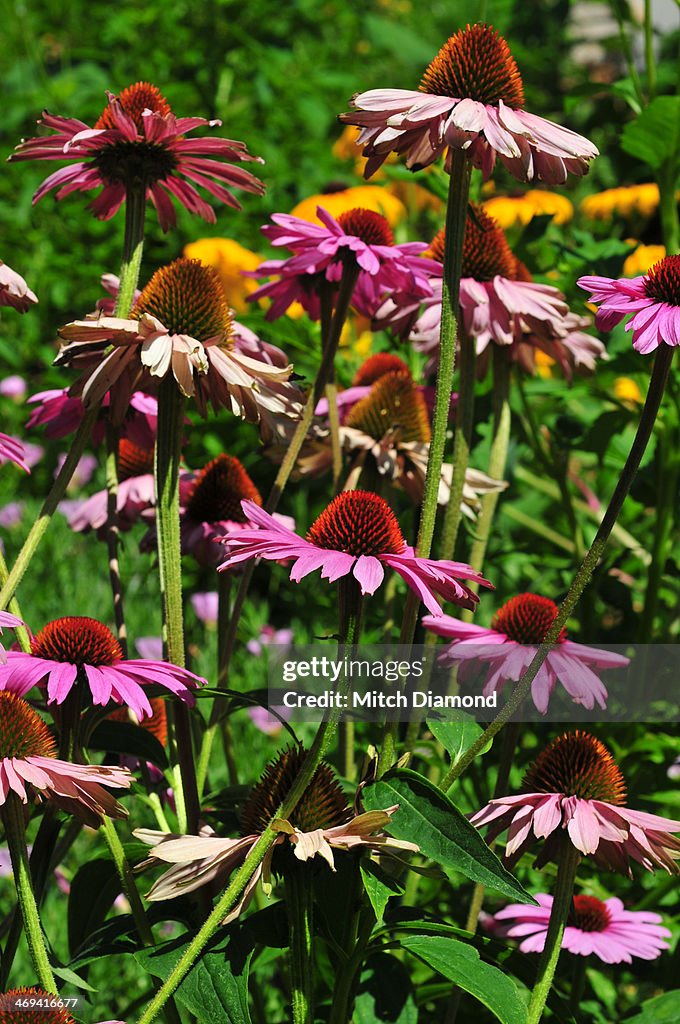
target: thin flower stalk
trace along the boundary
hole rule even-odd
[[[446,792],[520,707],[530,692],[532,683],[546,659],[595,571],[634,479],[653,431],[667,382],[672,361],[673,347],[662,345],[656,354],[648,391],[635,438],[616,487],[595,537],[575,577],[552,625],[529,667],[517,684],[506,705],[459,761],[447,774],[440,787]]]

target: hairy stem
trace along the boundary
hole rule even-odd
[[[542,1017],[546,1001],[551,988],[560,952],[568,916],[572,906],[575,877],[580,855],[569,839],[564,838],[561,851],[550,919],[544,949],[539,962],[537,981],[531,995],[528,1012],[527,1024],[538,1024]]]

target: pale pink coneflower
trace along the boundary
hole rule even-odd
[[[47,390],[33,395],[28,399],[28,404],[34,406],[27,422],[27,428],[45,426],[45,437],[51,439],[61,439],[76,431],[86,413],[80,397],[70,395],[68,388]],[[135,390],[130,397],[129,406],[120,426],[120,434],[142,448],[152,448],[156,439],[158,402],[155,396]],[[93,444],[101,444],[105,438],[111,397],[107,392],[103,399],[100,413],[92,431]]]
[[[646,960],[657,959],[668,947],[672,933],[662,925],[662,916],[648,911],[628,911],[619,898],[611,898],[603,901],[590,895],[575,895],[562,940],[562,948],[581,956],[593,956],[608,964],[631,963],[634,957]],[[519,948],[522,953],[541,953],[545,945],[554,897],[540,892],[536,896],[538,906],[516,904],[507,906],[492,916],[486,927],[496,936],[520,940]]]
[[[209,223],[215,223],[215,212],[193,186],[200,185],[215,198],[233,208],[241,209],[229,187],[260,195],[264,193],[264,184],[248,171],[229,162],[262,161],[249,153],[244,143],[216,137],[188,138],[198,128],[221,127],[221,121],[195,117],[176,117],[166,99],[155,86],[147,82],[137,82],[115,95],[108,92],[108,103],[93,128],[78,119],[52,115],[45,111],[39,123],[52,131],[53,135],[36,137],[19,144],[10,160],[62,160],[70,163],[49,176],[39,187],[33,197],[34,204],[55,188],[57,200],[76,192],[86,192],[101,187],[101,191],[91,203],[92,212],[100,219],[108,220],[120,209],[132,184],[140,179],[146,183],[146,196],[156,209],[162,229],[166,231],[176,223],[173,197],[190,212],[200,216]]]
[[[27,312],[30,307],[39,301],[24,279],[10,267],[0,260],[0,306],[10,307],[21,313]]]
[[[461,682],[478,667],[489,665],[483,690],[484,695],[501,692],[508,681],[517,682],[528,668],[558,613],[558,606],[548,598],[531,593],[523,593],[507,601],[495,614],[490,629],[448,616],[424,617],[423,624],[430,631],[451,640],[438,657],[444,664],[459,665]],[[574,702],[591,710],[596,704],[602,709],[606,708],[607,690],[594,669],[608,669],[626,666],[630,660],[623,655],[577,643],[568,639],[567,630],[563,628],[532,683],[531,694],[534,704],[541,714],[545,714],[558,680]]]
[[[111,702],[127,705],[140,719],[153,714],[144,686],[161,686],[187,703],[193,703],[193,691],[207,681],[183,668],[161,661],[125,659],[117,639],[106,626],[92,618],[73,616],[60,618],[49,623],[31,639],[31,652],[8,651],[6,664],[0,666],[0,691],[9,690],[23,696],[35,685],[46,684],[48,703],[62,704],[75,685],[88,689],[94,705],[106,706]]]
[[[650,871],[661,868],[674,875],[680,874],[680,839],[670,833],[680,832],[680,822],[630,808],[625,805],[626,789],[623,775],[607,748],[591,734],[579,730],[559,736],[543,750],[525,775],[521,794],[493,799],[470,819],[479,828],[490,826],[487,837],[490,842],[507,829],[508,837],[505,849],[505,860],[512,865],[539,839],[545,840],[536,861],[538,867],[559,858],[562,840],[566,839],[583,855],[591,856],[600,867],[632,876],[630,861],[637,862]]]
[[[576,283],[591,294],[589,300],[599,306],[596,316],[596,325],[600,330],[608,331],[630,315],[626,328],[633,331],[633,348],[643,354],[649,354],[663,344],[673,347],[680,345],[680,255],[671,255],[663,258],[652,266],[647,274],[629,279],[615,279],[593,276],[582,276]]]
[[[484,586],[492,585],[467,564],[419,557],[404,539],[394,512],[383,498],[372,492],[353,490],[338,495],[313,523],[305,539],[284,526],[252,501],[244,501],[242,507],[248,521],[242,529],[231,533],[226,540],[230,554],[217,571],[231,569],[254,558],[277,561],[293,561],[290,578],[296,582],[320,568],[322,577],[332,583],[350,574],[357,581],[363,594],[373,594],[383,582],[385,565],[400,575],[433,615],[443,614],[436,596],[471,609],[480,599],[462,580],[472,580]]]
[[[175,898],[208,885],[219,892],[229,876],[243,861],[275,815],[295,781],[306,755],[302,747],[287,748],[266,768],[260,781],[251,791],[240,815],[241,834],[240,838],[219,838],[209,826],[203,826],[198,836],[183,836],[143,829],[135,830],[134,835],[152,847],[147,865],[162,863],[172,865],[153,885],[146,898],[153,901]],[[329,765],[322,762],[288,820],[276,819],[277,839],[252,877],[235,907],[225,919],[225,923],[237,918],[250,901],[259,882],[268,895],[272,890],[272,871],[286,875],[286,854],[291,852],[298,861],[305,862],[320,856],[334,872],[336,851],[371,851],[386,855],[392,850],[418,852],[416,843],[394,839],[384,832],[398,806],[354,815]]]
[[[520,73],[504,38],[486,24],[474,24],[452,35],[426,69],[418,91],[378,88],[352,97],[353,111],[339,116],[342,122],[362,128],[357,141],[367,159],[364,174],[368,179],[393,152],[405,155],[407,167],[415,171],[431,164],[447,151],[446,168],[451,169],[452,150],[464,150],[472,164],[481,169],[485,179],[491,175],[497,155],[509,172],[519,180],[563,184],[569,172],[582,177],[599,151],[589,140],[566,128],[524,110],[524,93]]]
[[[8,612],[0,611],[0,635],[2,634],[3,628],[15,629],[24,625],[23,621],[18,617]],[[6,662],[6,651],[0,642],[0,666]]]

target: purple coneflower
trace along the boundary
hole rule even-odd
[[[0,432],[0,465],[11,461],[30,474],[30,468],[26,460],[26,454],[23,444],[16,439],[6,434]]]

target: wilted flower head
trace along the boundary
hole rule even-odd
[[[35,685],[47,684],[48,703],[62,704],[74,686],[82,686],[89,690],[93,704],[105,706],[110,702],[127,705],[140,719],[151,715],[152,709],[143,686],[160,685],[188,703],[193,700],[191,691],[204,684],[205,680],[183,668],[161,661],[125,659],[117,639],[106,626],[91,617],[61,617],[49,623],[32,638],[30,653],[8,651],[6,664],[0,666],[0,690],[11,690],[23,696]]]
[[[562,942],[562,948],[580,956],[594,956],[605,963],[631,963],[634,957],[646,960],[654,960],[669,947],[670,931],[662,925],[662,916],[648,911],[628,911],[620,899],[612,898],[603,901],[590,895],[574,895]],[[520,939],[519,950],[524,953],[540,953],[544,949],[553,902],[552,896],[538,892],[535,896],[539,906],[510,905],[497,912],[486,924],[495,936]]]
[[[218,569],[223,571],[255,558],[293,562],[290,578],[296,582],[320,568],[321,577],[331,582],[351,575],[358,583],[363,594],[374,594],[384,579],[384,566],[389,566],[400,575],[434,615],[442,613],[436,595],[464,607],[473,607],[480,598],[461,580],[471,580],[486,586],[492,585],[467,564],[419,557],[405,541],[394,512],[383,498],[373,492],[354,490],[339,494],[313,523],[304,539],[274,519],[271,515],[251,501],[244,501],[243,506],[248,522],[242,529],[233,531],[228,537],[229,557]]]
[[[539,755],[526,774],[520,796],[495,798],[470,818],[478,828],[489,825],[489,841],[508,829],[505,858],[514,864],[537,839],[546,839],[536,862],[538,867],[558,857],[562,839],[567,839],[582,854],[591,856],[600,867],[632,876],[629,861],[634,860],[648,870],[662,868],[670,874],[680,874],[680,840],[670,833],[680,832],[680,822],[628,808],[625,804],[626,788],[622,773],[608,749],[596,737],[579,730],[563,735],[552,741]]]
[[[629,279],[615,279],[593,276],[580,277],[577,284],[591,293],[590,300],[599,306],[596,318],[596,327],[607,332],[627,317],[632,316],[625,328],[633,331],[633,347],[643,354],[649,354],[663,344],[673,347],[680,345],[680,255],[669,255],[656,262],[645,275]]]
[[[129,788],[133,778],[128,770],[104,765],[79,765],[57,759],[55,741],[48,727],[35,710],[15,692],[3,688],[0,692],[0,807],[5,803],[10,793],[14,793],[25,805],[29,798],[50,799],[63,809],[96,828],[104,815],[111,817],[124,817],[126,812],[102,786],[114,788]]]
[[[532,593],[523,593],[507,601],[495,614],[490,629],[447,616],[423,618],[423,625],[432,632],[452,640],[439,657],[443,662],[461,665],[460,681],[467,678],[480,666],[489,665],[483,691],[485,695],[502,691],[507,681],[518,681],[529,666],[558,614],[558,606],[551,599]],[[544,715],[558,680],[574,702],[592,710],[596,702],[601,709],[606,708],[607,690],[593,668],[605,669],[626,666],[630,660],[619,654],[577,643],[568,639],[567,630],[563,628],[531,684],[531,695],[537,709]]]
[[[241,205],[227,188],[231,187],[262,195],[265,186],[248,171],[229,162],[262,161],[250,155],[244,143],[215,137],[193,139],[187,137],[199,127],[218,128],[222,121],[193,117],[177,118],[161,92],[149,82],[137,82],[116,95],[108,93],[108,103],[92,129],[79,119],[51,115],[45,110],[39,123],[52,131],[53,135],[37,137],[21,143],[9,160],[70,160],[69,165],[48,176],[33,196],[34,204],[55,188],[57,200],[76,192],[86,192],[101,187],[101,191],[90,205],[95,216],[106,221],[118,211],[131,188],[145,186],[147,199],[153,203],[165,232],[177,222],[172,198],[211,224],[215,222],[214,210],[200,195],[194,185],[202,186],[216,199],[239,210]]]
[[[524,110],[524,93],[520,73],[504,38],[488,25],[474,24],[452,35],[426,69],[418,91],[378,89],[355,95],[351,100],[355,111],[339,116],[342,122],[362,127],[357,143],[363,146],[366,159],[365,177],[370,177],[392,152],[405,155],[407,167],[415,171],[430,164],[447,150],[447,170],[451,167],[451,149],[465,150],[472,164],[481,169],[486,179],[492,172],[497,155],[510,173],[521,180],[540,180],[552,185],[565,182],[568,174],[584,175],[599,150],[579,134]]]
[[[0,259],[0,306],[8,306],[22,313],[26,312],[30,307],[38,302],[36,295],[32,292],[23,278]]]
[[[306,751],[301,747],[286,748],[265,770],[261,779],[253,788],[241,812],[241,839],[222,839],[206,826],[198,836],[180,836],[141,829],[134,831],[137,837],[151,846],[151,863],[160,861],[174,865],[153,885],[146,898],[152,901],[176,897],[209,884],[220,889],[234,869],[246,858],[251,848],[273,819],[295,782],[306,756]],[[275,818],[274,827],[280,835],[249,882],[237,905],[227,918],[227,922],[237,917],[249,902],[260,879],[266,892],[270,892],[272,870],[285,874],[291,851],[296,860],[303,862],[320,855],[335,871],[334,852],[354,849],[385,852],[395,849],[417,852],[417,844],[394,839],[383,832],[398,807],[354,815],[329,765],[321,763],[288,820]]]
[[[225,407],[254,423],[299,413],[299,390],[289,382],[292,366],[281,367],[245,355],[235,347],[232,334],[232,318],[216,270],[197,261],[180,258],[156,272],[136,300],[128,319],[104,316],[90,318],[67,325],[58,333],[69,342],[57,357],[57,363],[87,367],[85,373],[70,393],[81,393],[85,406],[98,403],[111,388],[111,415],[118,422],[126,412],[132,392],[141,385],[148,388],[171,372],[182,394],[194,397],[201,415],[206,415],[208,403],[216,410]]]

